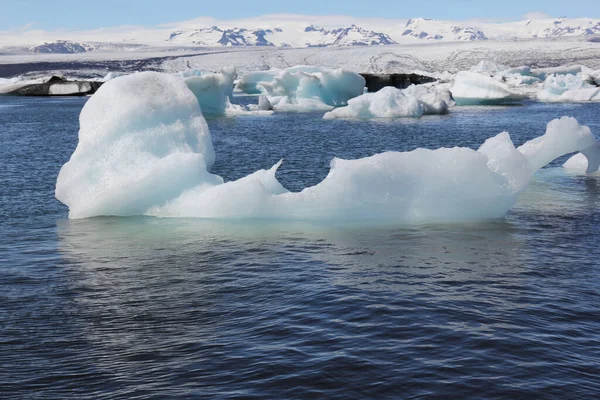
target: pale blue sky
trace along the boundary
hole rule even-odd
[[[151,26],[163,23],[182,21],[204,16],[214,17],[220,19],[235,19],[277,13],[289,13],[319,15],[348,15],[358,17],[377,17],[400,18],[421,17],[452,20],[481,19],[519,20],[525,13],[536,12],[545,13],[554,17],[562,16],[573,17],[600,17],[600,0],[573,0],[569,1],[541,0],[505,0],[499,1],[477,0],[429,0],[421,1],[377,0],[373,1],[327,0],[272,1],[268,0],[179,0],[175,1],[163,0],[102,0],[98,1],[78,0],[0,0],[0,30],[19,28],[31,24],[33,28],[46,29],[89,29],[125,25],[142,25]]]

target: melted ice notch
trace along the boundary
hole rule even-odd
[[[277,181],[275,174],[280,162],[268,170],[261,170],[235,181],[226,182],[206,169],[215,160],[210,135],[196,99],[182,77],[155,73],[141,73],[108,81],[85,105],[80,118],[81,126],[78,145],[70,160],[61,168],[56,187],[56,197],[69,206],[71,219],[105,215],[151,215],[165,217],[234,218],[264,218],[318,220],[376,220],[389,222],[446,221],[498,218],[503,216],[527,186],[533,174],[556,157],[579,151],[589,160],[588,171],[597,170],[600,159],[600,145],[589,129],[566,117],[549,123],[545,134],[516,149],[507,133],[502,133],[487,140],[477,151],[469,148],[418,149],[410,152],[387,152],[356,160],[333,159],[328,176],[321,182],[298,193],[289,192]]]

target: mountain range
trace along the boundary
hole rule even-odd
[[[109,38],[103,39],[102,34],[61,33],[62,38],[33,44],[27,47],[28,51],[35,53],[58,53],[62,54],[87,52],[105,48],[121,48],[132,51],[144,46],[197,47],[250,46],[293,47],[372,46],[390,45],[411,42],[510,40],[523,39],[576,37],[597,39],[600,35],[600,19],[587,18],[573,19],[564,18],[531,20],[503,23],[478,23],[458,22],[417,18],[407,20],[363,20],[354,19],[352,24],[326,24],[323,16],[319,24],[313,23],[308,16],[304,21],[301,15],[294,19],[287,17],[278,22],[276,16],[267,16],[262,23],[260,18],[248,21],[228,21],[210,26],[192,26],[188,23],[181,27],[172,29],[151,29],[123,33],[121,37],[113,31]],[[9,40],[2,40],[0,31],[0,44]],[[80,36],[85,36],[87,40],[81,40]],[[50,32],[46,37],[53,37]]]

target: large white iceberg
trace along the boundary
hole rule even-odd
[[[473,72],[462,71],[457,74],[453,85],[451,91],[457,105],[490,105],[510,103],[526,99],[526,95],[518,93],[505,84],[492,77]]]
[[[219,178],[206,172],[206,168],[214,162],[215,156],[210,135],[196,98],[181,77],[173,75],[146,72],[113,79],[107,82],[86,103],[80,115],[79,143],[69,161],[61,168],[56,185],[56,198],[69,206],[71,218],[89,217],[99,215],[141,215],[154,205],[164,203],[179,195],[185,190],[207,182],[220,183]]]
[[[449,108],[454,104],[450,92],[446,90],[429,89],[422,86],[417,86],[413,85],[406,89],[402,90],[392,87],[385,87],[374,93],[366,93],[358,97],[349,100],[346,107],[337,108],[323,115],[325,119],[342,118],[388,118],[411,117],[420,117],[423,115],[446,114]]]
[[[588,128],[580,126],[572,117],[550,122],[545,135],[516,149],[507,133],[502,133],[486,141],[477,151],[467,148],[418,149],[410,152],[388,152],[357,160],[333,159],[329,174],[321,183],[297,193],[289,192],[277,181],[275,174],[281,162],[269,169],[258,171],[241,179],[225,183],[221,178],[207,171],[214,158],[210,136],[196,99],[180,76],[144,73],[110,80],[85,105],[80,117],[81,127],[78,145],[70,160],[62,168],[57,180],[56,197],[69,206],[71,219],[105,215],[151,215],[165,217],[315,219],[322,220],[377,220],[391,222],[501,218],[529,183],[533,173],[555,157],[579,150],[593,158],[599,146]],[[599,166],[591,158],[589,171]]]
[[[298,66],[280,70],[262,71],[245,74],[237,83],[237,88],[248,93],[260,93],[265,96],[275,110],[296,111],[330,110],[335,107],[345,106],[350,99],[362,95],[365,87],[365,79],[357,73],[341,69],[334,69],[306,66]]]

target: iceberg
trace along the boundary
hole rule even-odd
[[[585,68],[580,65],[575,65],[571,66],[563,66],[547,68],[531,69],[530,74],[542,80],[544,80],[551,75],[576,75],[582,72],[582,70]]]
[[[69,161],[62,167],[58,176],[55,193],[57,199],[69,206],[70,218],[80,218],[102,215],[142,215],[153,205],[162,203],[181,194],[184,190],[206,182],[221,183],[216,176],[208,174],[207,169],[214,162],[215,156],[210,135],[196,98],[180,76],[148,72],[143,72],[114,79],[107,82],[87,101],[80,115],[79,143]]]
[[[276,69],[272,69],[274,70],[265,71],[247,72],[236,82],[235,89],[243,93],[252,95],[261,94],[262,92],[259,86],[260,82],[269,82],[273,81],[274,77],[280,70]]]
[[[504,83],[497,80],[492,77],[473,72],[462,71],[457,74],[451,90],[452,95],[458,105],[493,105],[509,103],[520,101],[528,97],[516,92]]]
[[[220,72],[216,73],[200,70],[188,70],[177,74],[183,77],[188,87],[196,97],[199,104],[204,115],[209,116],[227,116],[229,117],[247,115],[269,115],[273,113],[267,109],[252,109],[239,105],[232,104],[231,99],[233,95],[234,81],[237,75],[235,68],[231,67],[223,67]]]
[[[347,105],[347,101],[364,93],[365,79],[357,73],[341,69],[332,69],[308,66],[298,66],[280,70],[275,70],[246,73],[238,82],[236,87],[247,93],[260,93],[266,97],[274,110],[291,111],[316,111],[321,110],[326,111],[338,107]]]
[[[269,169],[261,170],[240,179],[228,182],[208,171],[215,157],[209,132],[196,98],[181,76],[145,72],[115,79],[108,82],[85,104],[80,117],[79,143],[69,161],[61,168],[56,185],[56,197],[68,206],[70,219],[107,215],[148,215],[161,217],[236,218],[256,218],[318,220],[370,220],[398,223],[502,218],[527,186],[535,172],[556,157],[579,151],[588,159],[588,172],[597,171],[600,154],[598,142],[587,127],[579,125],[575,119],[566,117],[549,123],[545,134],[516,149],[506,131],[489,139],[477,150],[462,148],[417,149],[409,152],[387,152],[356,160],[333,159],[328,176],[316,185],[297,192],[289,192],[275,177],[281,161]]]
[[[230,104],[230,97],[233,96],[233,83],[236,77],[236,72],[234,68],[223,68],[219,73],[215,73],[198,70],[188,70],[179,74],[183,76],[188,87],[196,97],[204,115],[225,115],[227,109]]]
[[[488,60],[483,60],[469,70],[471,72],[489,76],[500,82],[504,83],[511,88],[519,88],[523,86],[531,85],[542,81],[541,79],[533,75],[530,67],[526,66],[514,67],[509,67],[497,64],[495,62]]]
[[[337,108],[324,114],[324,119],[343,118],[389,118],[412,117],[420,117],[423,115],[439,115],[448,113],[448,109],[454,105],[450,92],[446,90],[441,90],[429,89],[422,86],[411,85],[409,88],[402,90],[392,87],[386,87],[374,93],[366,93],[358,97],[349,100],[346,107]]]
[[[263,91],[260,86],[261,82],[269,83],[275,80],[275,77],[279,75],[284,71],[288,71],[290,73],[304,72],[310,74],[321,72],[322,68],[313,66],[300,65],[298,66],[290,67],[283,70],[278,68],[274,68],[270,70],[246,72],[241,77],[236,83],[235,89],[246,94],[261,94]]]
[[[551,75],[546,78],[544,82],[544,89],[540,91],[537,95],[538,100],[544,102],[577,102],[600,101],[600,88],[589,82],[595,82],[591,76],[580,73],[576,75],[571,74],[561,75]]]

